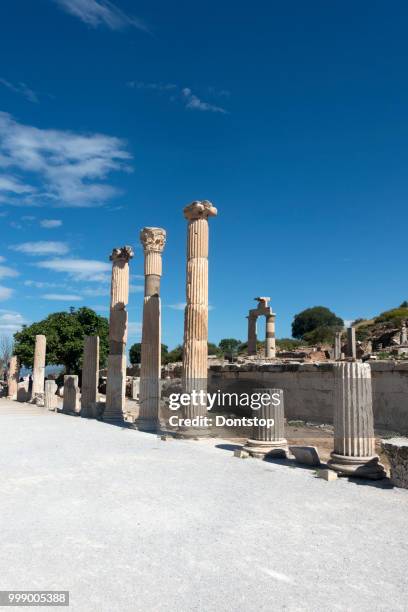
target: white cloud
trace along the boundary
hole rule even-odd
[[[179,302],[181,303],[177,303],[168,305],[168,307],[174,310],[184,310],[186,306],[186,303],[184,302]]]
[[[130,284],[129,288],[129,292],[132,293],[136,293],[143,292],[144,290],[144,286]]]
[[[9,299],[12,295],[13,294],[13,290],[9,288],[2,286],[0,286],[0,301]]]
[[[61,220],[51,219],[44,219],[40,221],[40,226],[44,228],[49,229],[56,228],[62,226],[62,222]]]
[[[90,297],[110,296],[110,290],[109,286],[104,287],[106,288],[101,287],[93,288],[89,288],[82,290],[83,295]]]
[[[213,112],[218,113],[227,114],[227,112],[224,108],[217,106],[211,104],[203,101],[193,94],[190,88],[185,88],[181,90],[185,101],[185,105],[187,109],[196,110],[207,112]]]
[[[48,282],[29,280],[25,280],[23,284],[28,287],[41,288],[67,288],[65,283],[58,283]]]
[[[73,294],[47,294],[40,296],[43,298],[42,299],[58,301],[79,301],[83,299],[81,296]]]
[[[33,256],[41,256],[46,254],[59,255],[63,255],[69,253],[69,248],[67,244],[63,242],[51,241],[40,241],[36,242],[28,242],[10,246],[10,249]]]
[[[88,25],[95,28],[103,24],[113,30],[120,30],[129,26],[145,31],[149,31],[145,23],[141,20],[127,14],[108,0],[54,0],[58,4],[68,13],[80,19]]]
[[[14,333],[20,330],[23,324],[27,323],[21,314],[17,312],[5,310],[0,309],[0,332],[9,333]]]
[[[3,202],[15,205],[36,205],[51,204],[57,206],[80,207],[99,206],[120,193],[116,188],[103,182],[111,172],[121,170],[130,171],[127,162],[132,157],[126,150],[126,144],[120,139],[102,134],[81,134],[68,131],[40,129],[19,123],[8,113],[0,112],[0,168],[6,169],[6,174],[0,177],[0,197]],[[15,172],[25,172],[34,182],[41,183],[39,187],[32,186],[27,178],[23,183],[21,177],[15,176]]]
[[[94,260],[72,259],[60,259],[57,258],[39,262],[36,264],[38,267],[69,274],[72,279],[83,281],[93,281],[102,282],[109,281],[109,277],[108,273],[111,269],[111,264]]]
[[[4,262],[5,261],[5,257],[1,256],[0,257],[0,262]]]
[[[3,78],[0,78],[0,84],[4,86],[15,93],[19,94],[25,97],[29,101],[34,103],[38,103],[39,101],[37,94],[31,89],[23,82],[21,82],[14,84]]]
[[[12,278],[18,276],[19,274],[16,270],[10,267],[0,265],[0,278],[4,278],[8,277]]]

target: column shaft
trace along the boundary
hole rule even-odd
[[[288,450],[287,440],[285,439],[284,416],[284,398],[282,389],[277,389],[265,388],[255,390],[261,396],[261,408],[252,410],[252,418],[264,419],[267,423],[254,425],[251,438],[247,440],[244,450],[248,452],[252,456],[256,458],[263,458],[267,455],[274,456],[286,457]]]
[[[81,417],[96,418],[97,414],[98,389],[99,371],[99,336],[86,336],[84,344],[82,376],[81,401]]]
[[[276,350],[275,327],[275,314],[270,315],[266,316],[266,329],[265,352],[265,358],[276,358]]]
[[[249,314],[248,319],[248,345],[247,352],[248,356],[257,354],[257,317]]]
[[[18,357],[14,355],[11,358],[9,364],[7,380],[8,390],[8,397],[11,399],[17,399],[17,394],[19,378],[19,362]]]
[[[35,346],[33,372],[32,401],[41,401],[44,396],[45,361],[46,361],[46,335],[36,335]]]

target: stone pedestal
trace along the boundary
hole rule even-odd
[[[64,375],[64,384],[63,407],[62,412],[66,414],[75,414],[75,415],[79,413],[79,399],[78,376],[76,375]]]
[[[8,398],[13,400],[17,400],[17,394],[19,378],[19,362],[17,356],[12,356],[9,363],[8,374],[7,378],[8,392]]]
[[[208,264],[209,230],[208,218],[217,215],[217,210],[208,200],[194,202],[184,209],[184,216],[188,220],[187,241],[187,258],[186,303],[184,322],[183,362],[182,381],[183,392],[191,394],[193,390],[207,394],[208,345]],[[207,401],[200,401],[196,403],[191,402],[188,406],[183,407],[183,417],[187,419],[207,416]],[[208,435],[207,429],[203,427],[181,427],[180,434],[189,437],[198,437]]]
[[[342,475],[374,479],[384,478],[385,474],[384,470],[375,451],[375,443],[373,421],[371,374],[370,365],[366,363],[354,362],[334,364],[334,450],[331,454],[330,467]]]
[[[140,238],[144,251],[145,290],[143,312],[140,383],[140,395],[139,399],[140,407],[139,417],[136,421],[136,427],[145,431],[158,431],[160,427],[160,388],[161,366],[161,324],[160,283],[162,272],[162,254],[166,239],[166,232],[161,228],[146,227],[141,231]]]
[[[395,486],[408,489],[408,437],[400,437],[381,441],[381,445],[387,456],[390,464],[390,475],[391,481]]]
[[[45,380],[45,409],[52,411],[57,411],[58,403],[58,399],[56,393],[58,388],[55,380]]]
[[[81,401],[81,416],[87,418],[97,418],[96,407],[98,400],[98,387],[99,365],[99,336],[85,336],[84,346],[82,376]]]
[[[103,419],[107,421],[118,422],[124,422],[126,379],[126,347],[128,324],[128,315],[126,309],[129,296],[129,261],[133,256],[133,251],[131,247],[126,246],[114,249],[110,258],[112,266],[111,297],[109,331],[109,349],[107,379],[106,404]]]
[[[32,402],[42,404],[44,403],[44,386],[45,372],[46,350],[46,336],[42,335],[36,335],[34,357],[33,374],[32,397]]]
[[[348,357],[354,358],[355,360],[357,355],[356,350],[356,340],[355,329],[354,327],[351,327],[347,328],[347,347]]]
[[[252,410],[252,418],[257,417],[258,419],[273,420],[273,426],[263,425],[253,426],[252,436],[246,443],[243,450],[249,453],[252,457],[262,459],[267,456],[286,457],[288,452],[288,446],[284,430],[284,402],[282,389],[260,389],[255,391],[263,395],[261,399],[265,405],[258,410]]]

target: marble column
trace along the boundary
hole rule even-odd
[[[128,315],[126,309],[129,296],[129,261],[134,255],[132,247],[127,246],[113,249],[110,259],[112,263],[111,298],[109,328],[109,349],[107,379],[106,402],[103,419],[107,421],[123,422],[124,418],[126,379],[126,346],[128,326]]]
[[[44,399],[45,362],[46,360],[46,335],[36,335],[34,357],[33,373],[32,396],[32,401],[35,402],[42,403]]]
[[[45,381],[45,409],[52,411],[57,411],[58,403],[58,399],[56,393],[58,388],[55,380],[50,379]]]
[[[252,457],[262,459],[266,456],[286,457],[288,452],[288,444],[285,438],[284,423],[284,398],[282,389],[276,389],[267,388],[255,390],[261,395],[262,406],[259,410],[252,409],[252,418],[264,419],[270,423],[254,425],[251,438],[247,440],[243,450],[248,452]]]
[[[164,229],[151,227],[147,227],[141,230],[140,238],[144,251],[144,263],[145,285],[143,314],[141,359],[139,402],[140,406],[139,416],[136,422],[138,428],[147,431],[158,431],[160,427],[160,389],[161,367],[161,320],[160,283],[162,272],[162,254],[166,240],[166,233]]]
[[[354,359],[356,359],[356,340],[355,329],[354,327],[351,327],[347,328],[347,349],[348,357],[350,357]]]
[[[63,406],[62,412],[68,414],[72,414],[76,415],[79,410],[79,398],[78,375],[65,375],[64,378]]]
[[[342,332],[335,332],[334,347],[334,359],[338,361],[341,357],[341,342]]]
[[[375,452],[375,443],[373,419],[371,369],[369,363],[354,362],[334,363],[334,450],[331,454],[330,467],[342,475],[375,479],[383,478],[385,474],[383,466],[379,462],[378,456]]]
[[[252,315],[250,310],[250,313],[247,318],[248,320],[248,343],[247,352],[248,356],[255,355],[257,354],[257,316]]]
[[[208,200],[194,202],[184,209],[184,215],[188,222],[187,241],[186,304],[184,320],[184,333],[182,383],[183,392],[189,394],[193,391],[197,391],[203,399],[191,402],[183,408],[183,417],[188,419],[207,416],[207,403],[205,399],[207,391],[208,347],[208,264],[209,230],[208,218],[217,215],[217,210]],[[198,437],[208,433],[204,427],[183,427],[180,432],[187,436]]]
[[[276,314],[271,314],[266,316],[266,328],[265,351],[265,358],[276,358],[276,350],[275,327],[275,320]]]
[[[7,380],[8,390],[8,398],[13,399],[13,400],[17,399],[17,393],[19,378],[19,362],[18,357],[14,355],[10,359],[8,370]]]
[[[84,346],[82,372],[81,403],[81,417],[90,418],[97,418],[97,412],[98,391],[99,369],[99,336],[85,336]]]

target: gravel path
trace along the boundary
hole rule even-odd
[[[328,483],[315,477],[313,470],[233,457],[230,443],[217,441],[198,442],[177,440],[162,441],[155,436],[76,417],[47,413],[35,407],[0,399],[0,509],[1,533],[0,589],[69,589],[72,611],[217,612],[296,610],[316,611],[347,610],[408,610],[408,491],[377,483],[356,483],[342,479]]]

